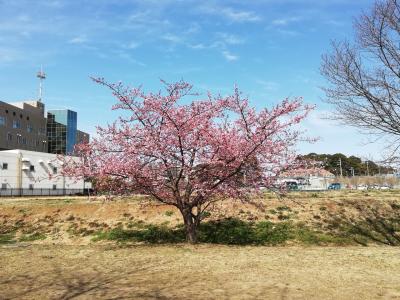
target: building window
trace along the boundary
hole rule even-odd
[[[21,124],[19,120],[13,120],[13,127],[14,129],[18,129],[21,128]]]
[[[39,135],[45,135],[46,133],[46,132],[45,128],[39,128],[38,133],[39,131]]]
[[[29,184],[29,190],[33,190],[34,189],[34,185],[33,184]]]
[[[7,109],[5,110],[6,114],[8,114],[8,110]]]
[[[12,134],[10,133],[7,134],[7,139],[8,141],[12,141]]]
[[[29,118],[30,119],[28,115],[26,118],[29,122]]]
[[[8,168],[8,163],[3,163],[2,165],[2,169],[5,170],[9,169]]]
[[[18,134],[17,135],[17,143],[19,143],[20,145],[22,138],[22,136]]]
[[[28,124],[27,127],[27,131],[28,133],[32,133],[33,132],[33,128],[32,125]]]
[[[56,174],[57,174],[57,167],[53,167],[53,173]]]
[[[52,189],[55,190],[57,189],[57,185],[55,184],[53,184]]]
[[[34,165],[31,165],[30,167],[30,171],[34,172],[35,170],[35,169]]]
[[[2,116],[0,116],[0,126],[4,126],[6,123],[6,118]]]
[[[23,117],[23,115],[21,113],[20,116],[21,120]]]
[[[13,116],[16,116],[16,114],[17,113],[13,112]]]
[[[22,140],[22,144],[26,145],[27,143],[26,137],[23,137]]]
[[[1,188],[2,190],[6,190],[7,188],[7,184],[6,183],[2,183]]]

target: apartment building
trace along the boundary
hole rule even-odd
[[[0,100],[0,150],[7,150],[18,149],[32,151],[45,152],[57,154],[73,154],[73,149],[76,144],[89,141],[90,135],[77,129],[77,113],[68,109],[54,110],[48,110],[46,119],[45,114],[45,104],[39,101],[28,101],[12,103],[7,103]]]
[[[13,103],[7,103],[0,100],[0,150],[19,149],[42,152],[48,152],[47,133],[47,121],[44,115],[44,104],[39,101],[29,101]]]

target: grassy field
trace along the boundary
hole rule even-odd
[[[179,213],[172,207],[162,206],[145,198],[135,197],[109,202],[79,198],[0,199],[0,299],[195,299],[400,299],[400,277],[398,273],[400,262],[399,248],[387,245],[400,245],[400,191],[345,191],[316,193],[291,193],[281,199],[272,194],[264,194],[261,208],[239,202],[219,203],[209,211],[200,232],[201,245],[191,246],[185,244]]]
[[[24,247],[14,247],[0,247],[0,299],[7,299],[400,299],[400,277],[398,273],[400,266],[400,258],[398,249],[391,247],[344,247],[270,247],[205,245],[193,246],[184,245],[144,246],[88,245],[84,246],[54,245],[35,245]]]

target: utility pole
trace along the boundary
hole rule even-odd
[[[354,174],[354,167],[352,167],[350,168],[352,177],[356,176]]]
[[[366,163],[367,169],[367,176],[369,176],[369,162],[367,159]]]
[[[342,162],[341,158],[339,158],[339,162],[340,172],[340,176],[343,177]]]
[[[43,70],[42,65],[41,68],[39,72],[37,73],[37,77],[39,80],[39,102],[42,101],[43,91],[43,80],[46,79],[46,75]]]

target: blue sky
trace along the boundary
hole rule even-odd
[[[286,97],[302,96],[306,102],[316,104],[317,108],[304,125],[312,136],[319,136],[320,140],[314,145],[299,144],[299,152],[342,153],[378,158],[382,146],[377,143],[368,145],[368,138],[351,129],[321,118],[332,109],[322,102],[323,94],[320,88],[326,83],[319,73],[321,55],[329,50],[331,40],[351,39],[353,35],[352,23],[354,18],[373,4],[371,0],[274,0],[232,1],[160,0],[0,0],[0,101],[15,101],[37,97],[38,83],[35,75],[42,64],[47,74],[44,90],[44,101],[48,109],[61,108],[70,108],[78,112],[78,127],[93,134],[95,125],[104,124],[116,118],[116,113],[109,110],[114,102],[108,90],[93,83],[88,76],[101,76],[110,81],[122,81],[133,86],[143,84],[144,90],[156,90],[160,88],[159,78],[171,82],[182,78],[195,85],[199,92],[211,91],[215,93],[228,94],[236,83],[257,107],[269,106]]]

